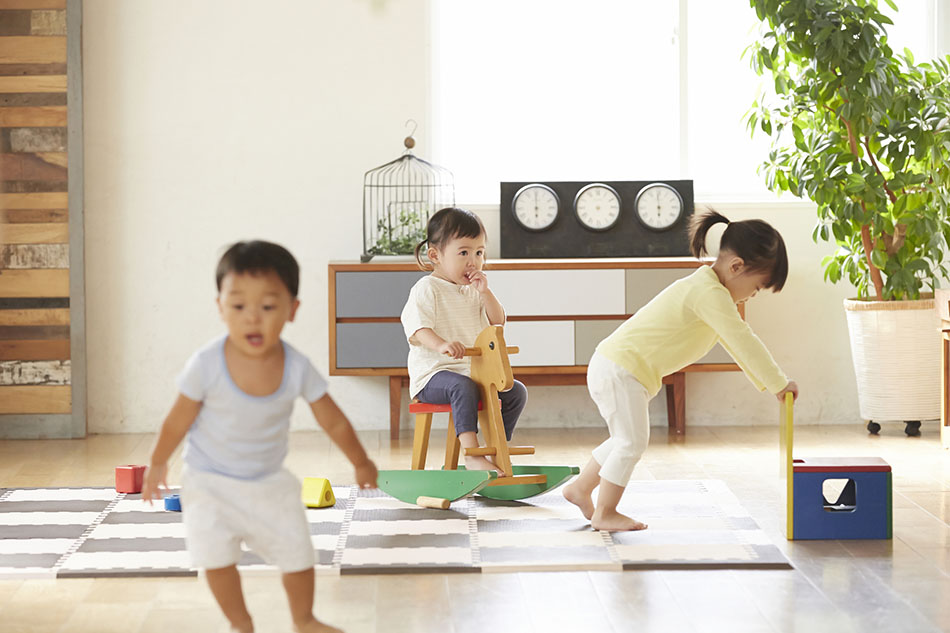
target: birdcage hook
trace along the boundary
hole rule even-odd
[[[405,124],[407,128],[411,123],[412,129],[409,134],[404,140],[404,144],[408,151],[412,150],[415,144],[413,136],[418,126],[417,122],[413,119],[408,119]]]

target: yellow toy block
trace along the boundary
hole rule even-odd
[[[333,506],[336,501],[331,485],[328,479],[315,477],[304,477],[302,487],[302,499],[306,507],[311,508],[315,508]]]

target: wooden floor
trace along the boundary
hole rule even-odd
[[[321,618],[352,633],[575,632],[780,632],[950,632],[950,453],[940,448],[936,423],[925,424],[922,438],[907,438],[899,425],[886,426],[880,437],[869,437],[861,426],[797,427],[797,455],[876,455],[887,459],[894,471],[894,541],[786,542],[780,529],[785,515],[779,500],[777,429],[773,427],[693,427],[685,440],[668,439],[663,428],[655,428],[650,447],[633,477],[643,479],[723,479],[796,567],[787,571],[684,571],[487,574],[438,574],[317,577],[317,612]],[[213,632],[227,629],[202,579],[132,579],[0,580],[0,630],[4,633]],[[114,464],[146,463],[152,436],[112,435],[73,441],[0,441],[0,486],[112,485]],[[534,463],[583,464],[605,431],[552,429],[517,431],[515,441],[539,447]],[[329,476],[335,485],[353,482],[351,469],[322,433],[294,433],[288,466],[299,475]],[[244,584],[259,632],[290,632],[291,627],[280,582],[276,576],[247,578]],[[407,467],[412,444],[408,436],[390,443],[384,431],[360,434],[380,468]]]

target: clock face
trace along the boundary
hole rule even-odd
[[[512,204],[512,211],[515,218],[523,228],[533,231],[544,231],[553,225],[558,216],[559,202],[558,196],[550,187],[540,184],[530,184],[521,188],[514,196]]]
[[[684,206],[682,198],[678,192],[668,185],[661,183],[654,183],[643,187],[637,195],[634,206],[638,218],[645,227],[657,231],[664,231],[673,226],[682,216],[684,212]]]
[[[574,204],[575,213],[583,226],[593,231],[606,231],[615,225],[620,218],[621,208],[620,196],[614,189],[607,185],[598,183],[594,183],[584,186],[577,194]]]

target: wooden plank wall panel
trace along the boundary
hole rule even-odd
[[[66,0],[0,0],[0,414],[59,414],[71,412],[68,193]]]
[[[17,414],[23,411],[39,414],[71,413],[71,388],[67,385],[38,385],[18,386],[0,386],[0,414]]]

